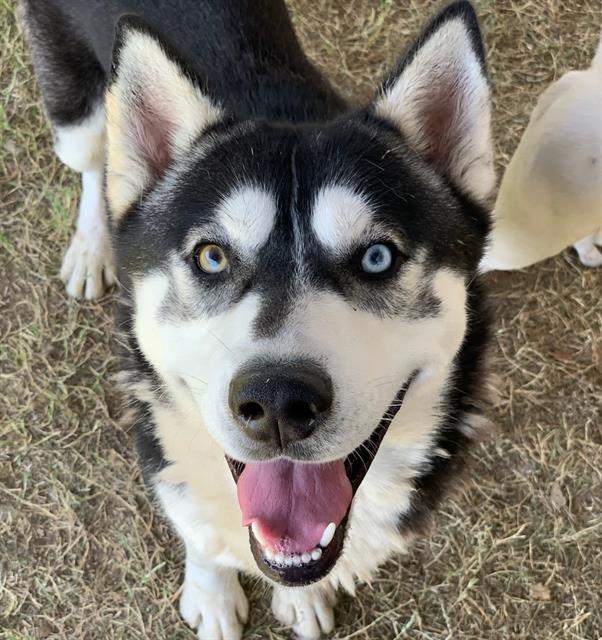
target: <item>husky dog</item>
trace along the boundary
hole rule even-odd
[[[240,639],[248,605],[237,572],[264,575],[273,584],[273,614],[306,639],[334,629],[333,604],[338,586],[349,590],[429,525],[430,515],[458,474],[467,449],[480,426],[489,319],[477,272],[489,229],[489,211],[494,184],[490,130],[490,94],[482,42],[474,10],[468,2],[453,2],[431,21],[366,107],[349,108],[304,58],[282,0],[23,0],[24,18],[59,157],[84,176],[78,228],[62,269],[69,293],[94,298],[118,276],[122,289],[120,325],[124,333],[123,381],[131,406],[141,468],[147,485],[185,545],[186,559],[180,613],[203,639]],[[114,270],[104,196],[108,205],[118,272]]]

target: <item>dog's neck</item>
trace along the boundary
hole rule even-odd
[[[307,59],[297,38],[283,0],[244,0],[240,2],[226,2],[215,0],[203,28],[207,41],[200,47],[194,42],[189,50],[191,67],[206,84],[210,94],[223,102],[229,113],[242,118],[263,118],[271,121],[300,123],[328,120],[343,110],[346,104]]]
[[[345,107],[344,102],[307,59],[300,45],[283,1],[277,0],[178,0],[169,12],[163,3],[144,2],[140,0],[107,0],[103,3],[86,0],[54,0],[66,14],[76,13],[83,29],[109,78],[116,25],[121,15],[144,16],[144,21],[183,62],[189,71],[198,78],[212,99],[221,102],[229,114],[241,119],[256,118],[280,122],[313,122],[331,119]]]

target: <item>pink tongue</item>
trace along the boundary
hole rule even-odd
[[[272,462],[260,463],[247,463],[237,483],[237,492],[244,527],[254,523],[259,541],[262,545],[286,554],[310,551],[317,546],[326,526],[333,521],[338,526],[346,514],[352,499],[352,489],[346,474],[343,460],[322,464],[309,464],[280,459]]]

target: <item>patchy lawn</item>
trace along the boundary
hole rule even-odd
[[[194,639],[177,612],[183,553],[170,532],[148,503],[134,462],[130,434],[119,428],[119,398],[109,375],[115,367],[111,343],[113,297],[91,305],[68,300],[56,275],[76,210],[79,181],[54,157],[29,59],[16,24],[13,2],[0,0],[0,637],[10,639]],[[600,413],[602,373],[602,273],[581,267],[571,252],[521,272],[489,276],[497,316],[495,366],[499,399],[492,411],[498,433],[475,452],[470,483],[440,511],[437,529],[408,555],[390,561],[354,599],[341,597],[336,638],[375,639],[592,639],[602,637],[602,439]],[[494,121],[499,167],[508,162],[539,93],[566,70],[588,65],[596,45],[600,21],[599,4],[593,0],[479,0],[476,4],[483,23],[495,93]],[[439,2],[403,0],[290,0],[295,24],[310,55],[345,94],[366,100],[380,76]],[[254,603],[246,638],[274,640],[291,637],[270,616],[268,590],[263,583],[246,582]]]

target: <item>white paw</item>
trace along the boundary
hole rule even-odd
[[[598,267],[602,266],[602,252],[594,245],[587,251],[582,251],[578,252],[580,262],[585,266],[592,267]]]
[[[334,628],[334,606],[336,599],[336,592],[328,585],[313,585],[308,587],[274,587],[272,601],[272,611],[275,617],[284,625],[291,626],[298,637],[303,640],[315,640],[323,634],[330,634]]]
[[[77,230],[65,255],[60,273],[60,277],[65,284],[67,293],[73,297],[91,300],[101,297],[105,290],[116,282],[116,273],[113,255],[108,231],[100,226],[93,231],[88,231],[87,233]]]
[[[593,267],[598,267],[602,266],[602,249],[599,249],[596,245],[602,245],[602,229],[601,229],[588,236],[576,242],[573,246],[577,253],[580,261],[584,266]]]
[[[228,572],[228,575],[220,576],[218,589],[213,585],[209,590],[195,580],[187,577],[184,582],[182,594],[180,600],[180,614],[190,627],[197,629],[198,638],[202,640],[238,640],[242,638],[243,626],[248,616],[248,602],[243,590],[239,583],[235,572]]]

